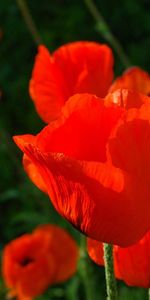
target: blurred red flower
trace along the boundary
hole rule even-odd
[[[61,109],[69,97],[77,93],[90,93],[101,97],[105,96],[112,81],[113,77],[113,55],[111,49],[106,45],[102,45],[95,42],[82,41],[80,42],[72,42],[60,47],[51,55],[46,47],[42,46],[39,47],[39,51],[36,57],[29,89],[31,97],[33,100],[37,111],[43,120],[48,123],[60,115]]]
[[[146,288],[150,288],[150,230],[140,241],[132,246],[126,248],[122,248],[118,246],[114,246],[114,258],[115,276],[119,279],[125,281],[126,284],[130,286],[134,286]],[[102,243],[96,241],[88,238],[87,242],[88,250],[89,255],[94,262],[99,265],[104,265],[103,256],[103,247]]]
[[[75,95],[68,100],[62,110],[60,118],[47,126],[35,137],[30,135],[18,136],[14,138],[16,143],[26,155],[24,163],[27,173],[38,187],[47,192],[51,200],[57,211],[76,227],[88,236],[94,239],[123,246],[128,246],[138,241],[150,229],[150,191],[149,187],[150,175],[150,106],[149,97],[127,90],[118,90],[108,95],[105,99],[101,99],[89,94],[81,94]]]
[[[20,300],[29,300],[43,293],[48,286],[53,285],[51,284],[62,282],[66,280],[75,273],[77,265],[78,255],[78,248],[75,242],[69,234],[63,229],[55,225],[41,225],[31,234],[26,234],[12,241],[7,245],[5,247],[3,253],[2,268],[4,280],[7,286],[10,290],[9,296],[16,296]]]

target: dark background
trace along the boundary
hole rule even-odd
[[[37,47],[27,27],[15,0],[0,0],[0,90],[2,94],[0,100],[0,248],[1,252],[6,243],[25,232],[29,232],[36,226],[40,224],[49,222],[57,224],[69,230],[74,237],[79,241],[79,234],[64,220],[55,212],[50,203],[49,199],[34,186],[27,177],[22,168],[20,152],[13,143],[11,136],[16,134],[31,133],[36,134],[44,125],[36,113],[28,92],[28,85],[33,65],[35,55],[37,51]],[[106,42],[100,35],[96,28],[95,23],[83,0],[46,0],[40,1],[36,0],[28,1],[29,8],[37,27],[43,43],[52,51],[62,44],[72,41],[81,40],[93,40],[99,42]],[[97,0],[96,4],[116,37],[118,38],[130,60],[131,64],[140,66],[150,72],[150,0],[114,0],[110,1],[102,0]],[[85,299],[80,271],[75,276],[66,283],[62,285],[50,288],[45,295],[37,299]],[[147,300],[146,290],[133,288],[128,288],[123,284],[119,282],[120,292],[120,300]],[[97,292],[97,299],[105,300],[105,290],[104,273],[103,269],[92,264],[93,272],[92,278],[94,278],[100,292]],[[115,53],[115,69],[116,75],[120,75],[124,68],[117,55]],[[5,289],[1,280],[0,287],[0,299],[5,299]]]

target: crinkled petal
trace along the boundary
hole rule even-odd
[[[22,150],[26,153],[37,167],[47,187],[47,191],[53,204],[58,212],[77,228],[90,237],[97,240],[125,246],[132,244],[142,237],[149,228],[150,224],[149,211],[148,213],[149,203],[149,198],[146,197],[143,202],[143,194],[145,186],[139,184],[136,178],[132,178],[118,169],[108,164],[104,164],[95,162],[87,162],[74,160],[65,156],[61,153],[54,154],[50,153],[45,154],[40,152],[35,146],[25,143],[23,148],[23,141],[20,136],[16,142],[21,145]]]
[[[78,93],[86,93],[84,92],[92,93],[98,96],[104,97],[112,81],[113,75],[113,57],[111,49],[107,46],[92,42],[76,42],[67,44],[59,48],[51,55],[47,49],[43,46],[40,46],[38,54],[36,58],[29,89],[31,97],[33,100],[38,113],[45,122],[50,122],[58,117],[64,104],[71,95]]]
[[[95,239],[124,246],[134,243],[143,236],[150,227],[150,219],[149,204],[150,192],[147,178],[149,178],[149,171],[146,167],[149,160],[149,139],[145,139],[149,136],[147,129],[148,123],[147,119],[149,115],[149,105],[145,104],[139,109],[131,109],[126,113],[119,107],[105,107],[101,100],[91,95],[85,94],[83,95],[76,95],[65,104],[61,118],[45,128],[39,135],[33,139],[32,143],[27,141],[27,135],[15,137],[15,141],[22,150],[31,160],[45,184],[48,193],[57,211],[84,233]],[[120,128],[123,122],[123,135],[119,136],[113,132],[113,127]],[[139,149],[136,147],[137,135],[139,139],[140,150],[143,156],[133,155]],[[106,162],[106,145],[108,141],[108,156],[109,162]],[[133,130],[125,130],[131,124],[133,119]],[[123,157],[122,163],[117,165],[119,157]],[[140,164],[144,171],[143,175],[137,171],[141,170]],[[112,167],[111,159],[116,166]],[[131,142],[129,138],[131,135]],[[136,166],[136,173],[134,168]]]
[[[44,152],[56,152],[63,153],[71,157],[82,160],[95,161],[106,161],[106,145],[109,136],[113,128],[116,124],[124,112],[123,108],[117,107],[105,107],[102,99],[97,97],[90,94],[77,94],[70,98],[67,102],[62,111],[61,117],[59,120],[52,123],[46,127],[37,135],[35,143],[40,150]]]
[[[117,106],[123,107],[128,110],[128,109],[133,108],[139,108],[145,103],[150,103],[150,97],[144,95],[132,90],[124,89],[120,88],[111,93],[111,92],[105,97],[104,102],[106,107]]]
[[[76,42],[67,44],[61,47],[53,53],[54,58],[62,73],[67,80],[68,84],[70,88],[70,96],[77,93],[89,93],[94,94],[101,97],[105,96],[112,81],[113,77],[113,66],[114,62],[113,55],[111,50],[108,46],[100,44],[93,42],[81,41],[83,42]]]
[[[130,89],[141,93],[147,95],[149,95],[150,93],[150,75],[146,72],[138,67],[133,67],[125,71],[123,75],[117,78],[110,88],[108,92],[112,92],[120,88]]]
[[[114,126],[118,121],[118,120],[123,113],[123,109],[119,107],[105,107],[102,99],[98,98],[95,96],[87,94],[80,95],[75,95],[68,100],[62,111],[62,115],[60,119],[54,122],[53,122],[42,130],[36,137],[28,134],[24,136],[23,140],[36,144],[41,151],[46,152],[62,152],[72,157],[86,160],[99,161],[106,161],[106,144],[111,131]],[[46,192],[45,185],[36,167],[28,157],[24,154],[23,161],[24,168],[30,178],[42,191]]]

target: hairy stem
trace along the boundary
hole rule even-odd
[[[108,244],[104,243],[104,253],[105,271],[106,282],[107,296],[107,300],[118,300],[117,293],[116,281],[114,273],[113,256],[113,246]]]

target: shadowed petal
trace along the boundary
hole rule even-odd
[[[109,144],[108,148],[110,153],[111,159],[114,165],[128,172],[136,174],[136,176],[139,176],[139,180],[145,182],[149,181],[150,177],[150,172],[149,174],[150,166],[150,154],[149,156],[150,150],[150,103],[142,105],[140,109],[130,109],[122,119],[117,125],[116,128],[109,139]]]
[[[30,178],[33,183],[42,191],[45,193],[47,193],[47,188],[46,190],[45,184],[36,167],[32,162],[27,155],[24,154],[23,157],[23,163],[24,169]]]

